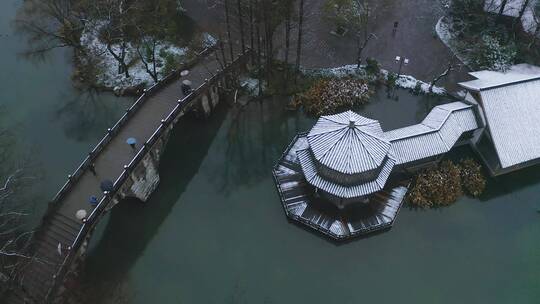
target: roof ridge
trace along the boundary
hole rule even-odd
[[[328,152],[334,148],[342,139],[348,132],[348,130],[347,130],[337,139],[334,142],[322,155],[320,158],[320,162],[326,156]],[[341,127],[340,131],[342,129]]]
[[[445,117],[443,121],[441,123],[437,128],[434,128],[424,123],[424,121],[427,117],[420,123],[415,125],[422,125],[430,129],[430,130],[423,132],[422,132],[415,134],[408,135],[394,139],[390,140],[393,142],[394,141],[398,141],[403,139],[410,138],[423,135],[440,131],[444,125],[445,125],[449,118],[453,113],[468,110],[472,108],[472,106],[470,105],[467,107],[452,110],[442,109],[448,112]],[[400,129],[395,129],[390,131],[384,132],[387,133],[397,130],[402,129],[404,128],[398,128]],[[414,125],[410,125],[412,126],[407,126],[409,127],[416,126]],[[408,127],[403,127],[406,128]]]
[[[354,128],[355,135],[358,137],[359,141],[363,148],[367,153],[374,164],[378,164],[377,163],[371,154],[371,152],[369,150],[358,135],[356,134],[357,128]],[[361,130],[358,130],[358,132],[361,132]],[[363,132],[361,133],[365,134],[367,133]]]

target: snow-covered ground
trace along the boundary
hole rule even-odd
[[[355,64],[332,68],[322,69],[303,70],[304,73],[314,75],[328,76],[341,77],[356,77],[365,78],[367,74],[365,70],[365,66],[361,66],[359,70]],[[413,77],[409,75],[400,75],[396,82],[396,86],[406,89],[414,89],[419,83],[420,88],[423,93],[429,93],[429,84]],[[446,93],[445,89],[440,87],[434,86],[432,92],[433,94],[442,95]],[[381,69],[381,73],[386,80],[389,74],[388,70]]]
[[[129,42],[126,48],[126,63],[129,67],[129,73],[130,77],[126,77],[124,73],[120,74],[118,72],[119,63],[107,49],[107,45],[99,39],[99,31],[105,25],[104,21],[97,21],[87,25],[81,36],[81,46],[89,52],[97,61],[98,74],[96,79],[97,85],[119,91],[123,89],[134,87],[142,85],[146,87],[153,85],[154,81],[146,69],[139,57],[136,48]],[[165,56],[172,55],[180,60],[185,56],[188,49],[180,47],[166,41],[160,41],[156,47],[156,69],[160,78],[164,77],[163,70],[165,66]],[[203,33],[203,43],[204,47],[210,47],[218,41],[208,33]],[[121,49],[119,44],[114,44],[111,49],[118,55]],[[153,68],[152,62],[148,67]]]

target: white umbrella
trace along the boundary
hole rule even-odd
[[[182,72],[181,70],[180,76],[183,77],[187,76],[189,73],[189,71],[187,70],[183,70]]]
[[[182,83],[183,84],[189,86],[193,85],[192,84],[192,82],[186,79],[187,80],[183,80]]]
[[[77,211],[75,215],[78,220],[83,220],[87,215],[87,211],[83,209],[81,209]]]

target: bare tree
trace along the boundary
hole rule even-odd
[[[110,54],[118,63],[118,74],[124,74],[125,78],[130,78],[129,67],[126,61],[128,52],[128,27],[131,21],[129,15],[134,6],[129,4],[127,0],[103,0],[102,2],[98,1],[95,2],[95,7],[100,19],[104,21],[104,23],[101,29],[102,39],[106,45],[106,49]]]
[[[304,11],[304,0],[300,0],[299,6],[298,17],[298,35],[297,44],[296,61],[295,65],[296,75],[298,75],[298,74],[300,70],[300,62],[301,58],[302,40],[303,23]],[[295,77],[295,82],[296,80],[297,77]]]
[[[245,53],[245,49],[244,32],[244,27],[242,11],[242,7],[241,0],[237,0],[237,10],[238,18],[240,33],[241,42],[242,54]]]
[[[289,62],[290,44],[290,40],[292,25],[291,19],[292,11],[292,7],[289,6],[286,10],[285,19],[285,56],[284,60],[287,65]]]
[[[502,0],[499,7],[499,11],[497,17],[498,20],[502,20],[501,19],[504,13],[504,11],[508,2],[508,0]]]
[[[226,23],[227,36],[229,47],[230,54],[231,58],[231,61],[234,60],[234,55],[232,42],[231,33],[230,18],[228,2],[230,0],[224,0],[225,13]]]
[[[341,32],[345,33],[345,29],[349,29],[353,33],[357,40],[357,53],[356,57],[357,67],[360,67],[362,60],[362,53],[367,46],[370,40],[377,38],[377,37],[371,30],[371,20],[373,16],[372,7],[367,0],[330,0],[325,3],[324,10],[327,19],[336,24],[337,29],[336,32]]]
[[[448,76],[453,69],[456,61],[457,60],[453,59],[447,65],[446,69],[440,74],[433,79],[430,84],[429,88],[429,92],[431,93],[433,92],[433,88],[436,84],[438,82],[442,79]]]
[[[253,64],[254,59],[253,55],[254,47],[254,21],[253,4],[255,0],[249,0],[249,22],[250,42],[250,47],[252,51],[252,55],[251,58]]]
[[[25,195],[27,191],[24,190],[36,179],[29,174],[29,164],[25,158],[21,159],[21,155],[14,150],[15,144],[14,136],[3,127],[0,130],[0,161],[2,165],[0,168],[0,281],[10,281],[16,283],[23,268],[27,263],[33,261],[34,257],[28,254],[28,248],[32,236],[32,232],[26,228],[29,207],[27,203],[29,200]]]
[[[539,34],[540,34],[540,1],[539,1],[534,4],[533,11],[533,15],[535,24],[535,28],[534,32],[531,36],[531,39],[528,45],[529,49],[535,45]]]
[[[521,21],[524,15],[524,14],[530,3],[530,0],[524,0],[523,4],[519,12],[518,19],[520,21]]]
[[[159,80],[159,78],[157,70],[156,49],[159,43],[158,39],[154,36],[141,36],[137,44],[136,48],[138,56],[145,68],[145,70],[151,77],[156,84]]]
[[[378,38],[374,33],[370,31],[370,22],[372,15],[372,9],[368,3],[364,0],[354,0],[353,13],[355,14],[350,18],[352,19],[351,24],[352,27],[355,32],[358,39],[357,62],[357,68],[359,68],[361,64],[362,60],[362,55],[363,51],[367,46],[370,40]]]
[[[137,19],[130,20],[133,22],[132,27],[137,29],[133,38],[138,57],[145,68],[145,70],[150,77],[157,83],[159,81],[159,77],[157,69],[158,64],[157,55],[157,49],[160,44],[161,38],[163,35],[163,29],[167,26],[160,13],[159,12],[167,8],[161,6],[161,1],[147,1],[146,6],[133,8],[143,12],[145,22],[142,26]]]
[[[49,51],[57,48],[68,47],[72,47],[81,52],[80,36],[84,28],[87,17],[85,10],[78,6],[76,1],[68,0],[25,0],[15,20],[16,29],[26,34],[29,42],[30,48],[23,54],[29,56],[43,56]]]

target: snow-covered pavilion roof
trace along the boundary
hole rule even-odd
[[[505,168],[535,159],[540,158],[540,68],[528,65],[516,65],[506,73],[485,71],[473,73],[479,79],[459,84],[468,89],[477,92],[479,96],[479,102],[482,107],[495,149],[502,167]]]
[[[310,184],[335,196],[348,199],[361,197],[379,191],[383,189],[390,175],[395,164],[395,160],[390,157],[384,164],[375,179],[351,185],[344,185],[337,181],[330,180],[324,177],[320,174],[314,161],[308,149],[296,151],[303,172],[306,179]]]
[[[383,161],[386,157],[390,148],[390,144],[386,139],[378,121],[366,118],[351,111],[347,111],[342,113],[320,117],[317,123],[311,130],[307,136],[310,147],[316,161],[325,166],[336,171],[346,174],[354,174],[369,171],[380,167]]]
[[[385,132],[383,132],[378,121],[366,118],[351,111],[321,117],[306,137],[308,146],[296,151],[299,163],[308,183],[335,196],[348,199],[361,197],[379,191],[383,189],[395,165],[407,163],[448,152],[456,143],[463,133],[474,130],[478,128],[473,106],[462,102],[454,102],[435,107],[420,124]],[[325,166],[340,173],[341,174],[327,174]]]

